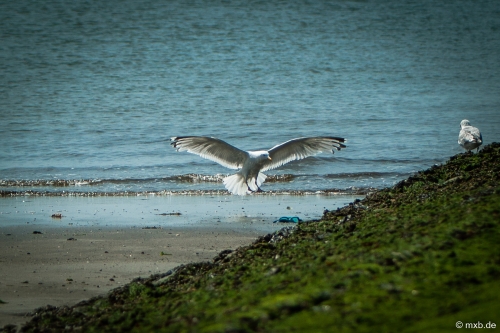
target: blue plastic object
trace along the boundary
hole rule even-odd
[[[296,216],[290,217],[282,216],[284,217],[280,217],[277,221],[276,219],[273,223],[280,222],[285,222],[298,223],[302,221],[303,220]]]

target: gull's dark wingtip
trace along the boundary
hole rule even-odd
[[[342,143],[344,143],[348,141],[344,138],[340,137],[326,137],[329,139],[333,141],[334,148],[333,146],[332,153],[336,152],[335,151],[335,150],[339,151],[342,149],[348,147]]]
[[[326,137],[329,139],[334,140],[340,142],[346,142],[348,141],[344,138],[338,137]]]
[[[181,139],[184,137],[171,137],[171,141],[170,145],[174,147],[175,148],[177,148],[177,145],[179,141],[179,139]]]

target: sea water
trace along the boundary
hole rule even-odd
[[[169,145],[171,136],[201,135],[217,137],[243,150],[264,149],[301,136],[339,136],[347,139],[347,149],[332,154],[328,152],[266,172],[276,180],[264,183],[262,190],[274,193],[347,193],[362,194],[374,188],[388,187],[417,171],[445,161],[462,150],[457,143],[460,120],[468,119],[483,132],[484,144],[500,140],[500,4],[497,0],[419,1],[381,0],[353,1],[115,1],[41,1],[20,0],[1,4],[0,18],[0,190],[3,194],[102,195],[149,193],[226,193],[220,179],[233,171],[189,153],[176,151]]]

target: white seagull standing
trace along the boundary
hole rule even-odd
[[[241,195],[245,195],[249,192],[261,192],[260,186],[265,180],[267,176],[260,172],[273,169],[295,160],[299,160],[326,151],[340,150],[346,147],[343,143],[346,139],[338,137],[308,137],[296,138],[275,146],[269,150],[253,151],[243,151],[219,139],[211,137],[193,136],[171,137],[171,145],[179,151],[186,151],[200,156],[218,163],[225,167],[232,169],[240,169],[236,174],[224,178],[223,182],[227,190],[234,194]]]
[[[468,120],[465,119],[460,122],[461,129],[458,138],[458,144],[468,151],[475,149],[479,150],[479,147],[482,143],[482,136],[478,128],[472,126]]]

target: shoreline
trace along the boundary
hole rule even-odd
[[[152,197],[156,196],[160,197],[177,196],[232,196],[225,190],[173,190],[151,191],[119,191],[115,192],[97,191],[80,191],[64,190],[60,191],[38,190],[29,189],[27,190],[12,190],[0,190],[0,198],[23,197],[136,197]],[[335,188],[318,190],[271,190],[249,194],[249,196],[259,196],[261,197],[272,196],[360,196],[369,194],[377,190],[377,188],[371,187],[362,188],[352,187],[351,188],[339,189]]]
[[[39,309],[33,319],[22,328],[27,332],[38,332],[43,329],[73,331],[152,331],[173,332],[190,330],[219,331],[265,331],[288,332],[292,326],[297,331],[327,331],[335,330],[353,332],[372,330],[448,330],[458,322],[492,322],[500,302],[493,291],[498,289],[499,224],[497,217],[500,200],[499,169],[500,144],[495,143],[485,147],[477,154],[468,153],[452,156],[445,165],[424,170],[392,187],[380,191],[335,210],[325,211],[321,220],[311,221],[260,237],[249,245],[242,246],[235,251],[222,251],[212,261],[201,261],[146,278],[135,278],[132,283],[115,289],[105,296],[87,300],[70,307],[48,307]],[[14,330],[11,325],[4,330]]]
[[[294,223],[272,223],[281,216],[298,216],[305,221],[320,218],[325,207],[331,210],[344,205],[361,196],[248,196],[244,197],[228,196],[170,196],[150,197],[22,197],[0,198],[0,265],[7,268],[0,271],[0,299],[4,304],[0,303],[0,327],[9,324],[21,326],[32,318],[25,315],[40,307],[72,305],[95,296],[102,296],[111,290],[129,283],[136,278],[164,272],[184,264],[211,260],[223,250],[232,250],[250,244],[259,237],[273,232]]]

